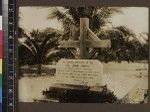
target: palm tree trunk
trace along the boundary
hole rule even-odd
[[[42,64],[40,63],[38,66],[37,72],[40,76],[41,72]]]

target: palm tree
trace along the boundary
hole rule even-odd
[[[122,13],[123,12],[119,9],[121,8],[107,7],[77,7],[79,8],[71,7],[66,7],[62,9],[56,8],[50,15],[49,13],[48,19],[56,19],[59,21],[63,23],[64,31],[64,37],[63,39],[67,40],[71,38],[72,39],[77,40],[79,36],[79,21],[81,17],[88,17],[90,21],[90,27],[96,34],[100,39],[111,39],[112,43],[112,47],[109,49],[103,49],[105,50],[99,49],[94,49],[89,51],[89,55],[88,58],[97,58],[104,57],[106,62],[108,62],[109,59],[106,58],[118,58],[118,60],[121,60],[122,55],[124,55],[128,54],[128,50],[126,50],[127,43],[130,41],[130,38],[135,38],[135,35],[133,31],[124,26],[112,27],[113,28],[103,30],[103,27],[107,25],[107,24],[111,24],[111,21],[108,19],[114,14],[118,13]],[[70,36],[72,28],[73,25],[74,27],[74,31],[78,32],[72,36],[74,36],[74,38],[71,36]],[[129,56],[124,56],[127,57]]]
[[[81,17],[85,17],[89,18],[90,22],[90,27],[92,30],[92,31],[96,32],[100,30],[101,28],[102,27],[106,25],[106,23],[108,23],[110,22],[109,18],[114,14],[118,13],[122,13],[121,12],[120,8],[106,7],[76,7],[78,8],[74,7],[66,7],[62,9],[56,8],[55,9],[52,13],[49,14],[48,19],[56,19],[61,22],[63,23],[64,33],[65,31],[64,35],[65,39],[69,39],[69,36],[72,25],[74,25],[75,28],[79,30],[79,22]]]
[[[26,36],[26,34],[23,28],[19,27],[18,30],[18,38],[20,38]]]
[[[99,49],[97,55],[99,57],[101,57],[110,58],[105,60],[116,60],[117,58],[118,62],[121,62],[121,58],[122,60],[123,58],[128,61],[129,61],[130,54],[129,54],[132,49],[133,52],[135,47],[131,42],[132,40],[136,40],[136,36],[134,32],[130,29],[125,26],[121,26],[117,27],[113,27],[108,29],[100,30],[97,34],[97,36],[101,39],[107,39],[111,40],[111,48],[109,49],[103,49],[105,50]],[[102,56],[100,56],[101,54]]]
[[[58,43],[58,39],[57,38],[56,33],[45,34],[37,30],[38,31],[33,30],[30,34],[30,36],[27,36],[27,35],[23,38],[22,39],[18,39],[19,42],[20,56],[19,56],[21,59],[23,55],[25,61],[27,59],[31,60],[27,63],[23,63],[25,64],[38,65],[38,74],[41,74],[41,68],[42,64],[44,64],[48,62],[47,58],[52,58],[56,56],[58,51],[60,51],[57,48]],[[40,38],[41,38],[41,40],[37,39]]]

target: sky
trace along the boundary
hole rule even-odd
[[[47,18],[50,13],[51,13],[54,8],[55,7],[20,7],[20,11],[19,15],[20,19],[19,25],[23,28],[24,28],[26,32],[29,32],[33,30],[31,29],[40,29],[40,30],[44,29],[48,27],[56,28],[57,29],[62,30],[62,26],[61,23],[56,20],[57,19],[49,20]],[[128,8],[123,8],[122,11],[124,13],[120,14],[117,14],[113,15],[111,19],[113,26],[118,26],[122,25],[126,26],[131,29],[137,34],[144,32],[147,32],[148,34],[149,28],[149,12],[148,8],[144,7],[126,7]]]

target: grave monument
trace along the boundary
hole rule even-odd
[[[54,85],[50,86],[48,90],[44,91],[43,90],[43,95],[45,95],[48,97],[59,100],[58,102],[84,102],[86,103],[91,102],[89,103],[95,102],[99,102],[104,103],[102,102],[107,102],[111,103],[116,101],[116,97],[108,90],[106,86],[102,85],[103,66],[102,65],[98,60],[86,59],[88,54],[87,53],[86,49],[89,48],[110,48],[111,44],[110,40],[101,40],[93,33],[89,27],[89,19],[87,18],[80,18],[80,36],[78,41],[72,40],[64,41],[60,41],[60,43],[59,47],[62,48],[79,48],[80,52],[80,54],[79,59],[62,59],[57,63],[56,68],[56,82]]]

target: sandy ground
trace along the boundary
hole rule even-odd
[[[108,64],[104,64],[104,74],[103,79],[104,79],[103,83],[106,84],[107,84],[108,88],[112,91],[114,91],[114,94],[120,99],[121,99],[126,95],[130,96],[129,97],[129,102],[132,103],[139,103],[144,97],[144,93],[147,88],[148,90],[148,66],[147,64],[139,63],[129,63],[131,64],[126,63],[118,64],[110,63]]]
[[[120,63],[122,64],[114,63],[110,63],[106,64],[103,64],[104,67],[103,84],[107,84],[108,88],[112,91],[114,91],[114,94],[120,99],[121,99],[126,95],[130,96],[129,97],[129,103],[139,103],[142,99],[143,101],[143,96],[145,91],[148,87],[148,64],[138,63]],[[54,83],[55,79],[55,77],[53,76],[40,76],[38,77],[23,77],[20,79],[19,80],[19,101],[22,102],[33,102],[33,99],[44,99],[44,97],[41,93],[43,89],[44,90]]]

